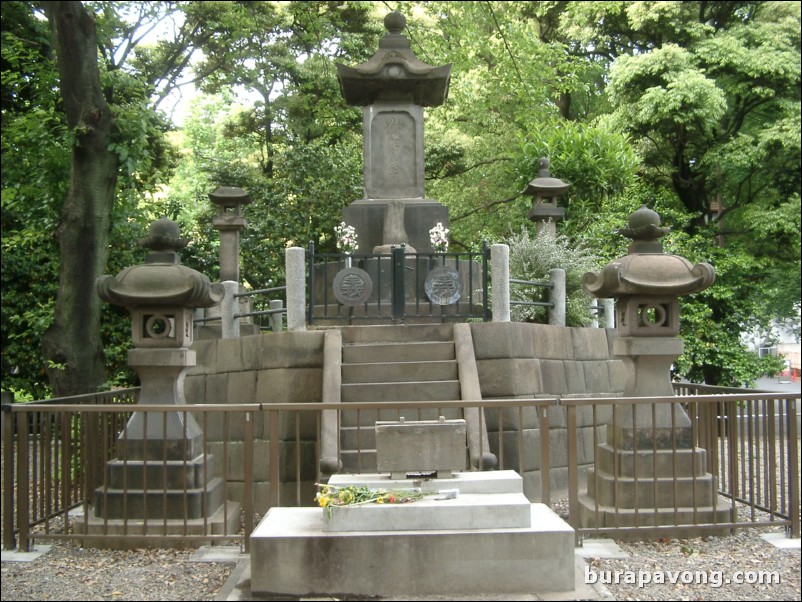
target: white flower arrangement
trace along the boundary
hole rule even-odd
[[[350,254],[358,249],[357,236],[356,231],[354,227],[346,224],[344,221],[334,228],[337,239],[336,244],[338,250],[346,254]]]
[[[449,243],[448,239],[449,229],[445,228],[441,222],[437,222],[437,224],[429,231],[431,244],[435,251],[439,253],[447,253]]]

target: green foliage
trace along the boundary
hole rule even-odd
[[[545,230],[535,237],[531,237],[527,229],[523,229],[520,233],[509,237],[506,241],[510,249],[510,278],[536,282],[548,282],[550,270],[558,268],[566,271],[566,326],[588,326],[593,318],[590,309],[592,298],[584,290],[581,283],[584,273],[598,268],[598,258],[587,249],[577,245],[565,236],[555,235]],[[512,305],[511,310],[512,319],[518,321],[548,323],[548,309],[540,306]],[[546,301],[548,297],[543,288],[529,285],[511,284],[510,296],[512,301]]]
[[[520,254],[540,266],[521,265],[520,279],[544,280],[547,270],[578,260],[568,285],[577,291],[582,260],[607,262],[626,253],[627,241],[615,232],[641,204],[655,209],[672,232],[664,239],[666,251],[714,264],[718,277],[712,289],[682,300],[682,332],[687,351],[677,363],[683,376],[718,384],[746,383],[773,366],[746,351],[739,337],[744,330],[767,331],[772,321],[797,317],[800,295],[800,10],[798,3],[727,2],[448,2],[399,2],[415,54],[431,65],[453,64],[449,95],[445,105],[426,110],[426,193],[449,207],[452,248],[477,248],[481,240],[505,240],[529,249],[539,238],[522,242],[532,198],[519,195],[543,156],[550,158],[552,174],[573,184],[561,201],[568,213],[549,249]],[[255,288],[283,284],[284,247],[314,242],[322,250],[334,251],[333,229],[344,206],[362,196],[360,110],[342,102],[334,63],[359,64],[375,51],[386,6],[367,2],[292,2],[91,3],[97,17],[103,83],[117,122],[112,149],[122,162],[112,220],[108,274],[142,261],[145,253],[136,245],[151,221],[165,214],[176,220],[192,242],[182,255],[183,262],[217,279],[219,238],[210,221],[216,210],[207,197],[218,185],[243,186],[252,196],[241,244],[242,279]],[[51,319],[58,275],[57,227],[69,180],[71,137],[66,128],[48,30],[34,2],[2,2],[2,348],[4,386],[38,398],[47,392],[39,341]],[[108,305],[102,323],[110,385],[135,382],[124,360],[130,341],[129,312]],[[171,131],[158,107],[191,65],[204,92],[179,131]],[[173,26],[156,43],[142,41],[142,31],[168,22]],[[587,299],[577,298],[568,320],[584,324]]]
[[[49,392],[41,350],[42,335],[51,323],[58,273],[58,247],[55,235],[59,213],[67,189],[69,172],[69,136],[60,107],[55,66],[49,59],[49,34],[47,23],[35,18],[27,2],[4,2],[2,6],[2,153],[2,273],[2,360],[3,386],[25,397],[39,398]]]

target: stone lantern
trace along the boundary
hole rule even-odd
[[[728,511],[718,500],[715,478],[705,471],[705,450],[694,447],[690,419],[680,404],[675,402],[649,405],[615,405],[612,423],[607,425],[607,443],[597,446],[597,465],[587,473],[588,496],[580,499],[580,515],[583,526],[605,526],[605,522],[637,520],[638,514],[642,524],[659,524],[664,520],[672,520],[678,504],[684,508],[693,508],[701,522],[725,522],[729,520]],[[643,206],[628,217],[628,227],[618,231],[632,240],[627,255],[611,262],[600,271],[584,274],[583,287],[595,297],[616,297],[616,327],[619,336],[613,341],[613,352],[627,367],[626,398],[674,397],[669,368],[683,351],[683,342],[679,337],[679,297],[705,290],[713,284],[716,274],[708,263],[692,264],[683,257],[664,253],[659,240],[669,229],[660,227],[659,214]],[[632,470],[635,460],[639,466],[636,483]]]
[[[128,354],[128,363],[139,375],[142,384],[138,404],[175,407],[175,411],[154,413],[134,412],[119,438],[118,457],[107,465],[107,485],[96,491],[95,515],[113,520],[156,518],[167,520],[197,519],[213,515],[221,508],[223,487],[221,479],[204,477],[203,466],[209,466],[212,459],[203,448],[203,432],[192,415],[180,409],[185,404],[184,379],[186,371],[196,364],[195,350],[189,349],[193,339],[192,317],[194,308],[213,306],[224,297],[221,284],[212,284],[206,276],[180,263],[178,252],[188,241],[180,237],[177,225],[165,217],[151,224],[148,238],[139,242],[150,251],[144,264],[127,268],[115,277],[108,275],[101,276],[96,283],[97,292],[104,301],[129,308],[132,314],[132,335],[134,347]]]
[[[715,279],[713,268],[705,263],[693,265],[683,257],[664,253],[659,238],[669,231],[660,227],[660,218],[656,212],[643,206],[628,217],[628,227],[618,232],[633,240],[628,249],[628,255],[613,261],[597,273],[586,273],[583,279],[583,287],[595,297],[617,297],[616,320],[619,337],[614,350],[616,354],[629,359],[633,367],[625,394],[629,396],[672,396],[673,392],[669,371],[671,364],[683,352],[683,344],[679,337],[679,296],[700,292],[712,285]]]
[[[538,161],[539,172],[538,177],[530,181],[521,194],[534,197],[532,207],[528,214],[529,220],[535,222],[538,236],[545,230],[556,235],[556,222],[564,218],[565,214],[565,209],[557,205],[557,199],[571,188],[571,184],[552,176],[549,169],[550,165],[548,158],[544,157]]]
[[[253,201],[247,192],[241,188],[235,187],[219,187],[208,195],[211,201],[220,207],[220,213],[212,219],[213,227],[220,232],[220,282],[228,281],[239,282],[239,262],[240,232],[247,226],[246,221],[242,215],[242,207]]]

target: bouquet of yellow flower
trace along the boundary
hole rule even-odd
[[[373,503],[382,504],[386,503],[393,504],[412,502],[423,498],[426,494],[419,488],[394,490],[372,489],[366,486],[357,487],[353,486],[337,487],[338,486],[316,484],[319,489],[314,500],[323,508],[327,509],[327,515],[330,519],[333,506],[349,506]]]

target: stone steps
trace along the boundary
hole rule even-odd
[[[341,403],[372,402],[459,400],[461,396],[458,365],[453,337],[453,325],[446,324],[428,325],[392,325],[347,327],[342,329]],[[374,425],[377,420],[435,420],[442,416],[449,418],[461,418],[461,410],[416,410],[384,412],[376,410],[350,411],[344,405],[340,421],[340,455],[343,465],[342,472],[369,471],[376,469]]]
[[[349,344],[343,343],[343,364],[356,364],[360,363],[381,364],[386,364],[402,362],[424,362],[453,360],[455,359],[453,342],[433,341],[424,341],[416,342],[400,341],[397,342],[355,343]]]
[[[347,363],[343,365],[342,370],[343,381],[354,384],[359,383],[454,380],[458,380],[458,371],[456,363],[453,358],[445,360],[381,363],[377,362],[363,363]]]

